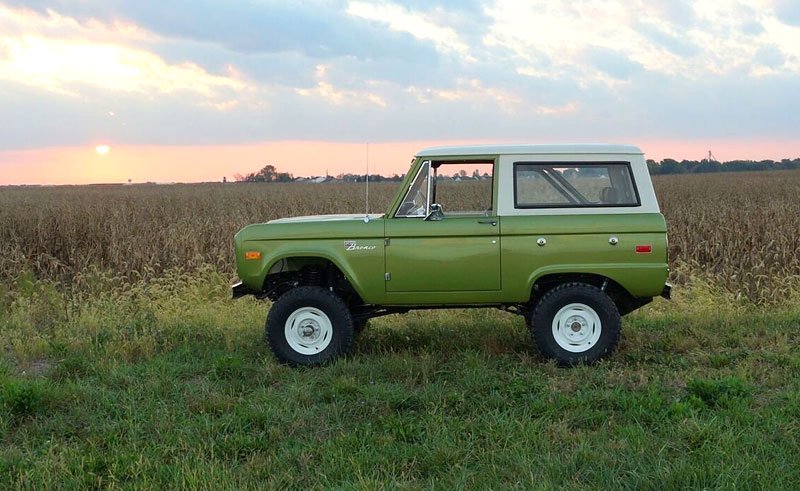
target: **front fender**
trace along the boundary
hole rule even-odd
[[[238,270],[239,276],[243,283],[252,289],[262,290],[266,278],[271,269],[282,260],[298,258],[320,258],[331,262],[341,271],[354,289],[366,303],[380,303],[385,295],[384,274],[384,242],[382,238],[347,241],[336,239],[298,240],[279,240],[247,241],[244,245],[244,249],[261,251],[261,259],[257,261],[240,261]]]

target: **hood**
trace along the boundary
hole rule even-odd
[[[316,240],[325,239],[353,239],[369,237],[384,237],[384,225],[383,214],[342,214],[340,215],[324,215],[295,217],[272,220],[266,223],[252,224],[245,227],[237,234],[236,240],[242,241],[253,240],[310,239]],[[369,220],[364,219],[369,216]]]
[[[303,216],[277,219],[271,220],[266,223],[271,224],[283,224],[296,223],[319,222],[328,222],[354,220],[364,221],[368,215],[369,220],[381,219],[384,215],[382,214],[333,214],[331,215],[321,215]]]

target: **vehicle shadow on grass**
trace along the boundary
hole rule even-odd
[[[438,311],[436,312],[421,312],[404,315],[398,315],[372,320],[367,328],[357,338],[351,354],[416,353],[436,354],[445,356],[467,351],[484,353],[488,355],[515,354],[538,357],[538,352],[532,342],[529,331],[525,326],[521,317],[495,312],[470,312]]]

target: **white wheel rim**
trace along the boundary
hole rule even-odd
[[[596,345],[601,335],[602,325],[599,317],[595,310],[587,305],[579,303],[573,303],[562,307],[554,317],[552,324],[552,333],[557,344],[564,350],[575,353],[585,352]]]
[[[304,355],[314,355],[323,351],[331,342],[333,331],[332,323],[324,312],[314,307],[303,307],[294,311],[287,319],[285,325],[285,337],[290,347],[295,351]]]

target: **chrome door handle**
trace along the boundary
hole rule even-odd
[[[495,219],[482,219],[478,220],[479,225],[480,224],[491,224],[492,226],[496,226],[497,224],[497,220]]]

